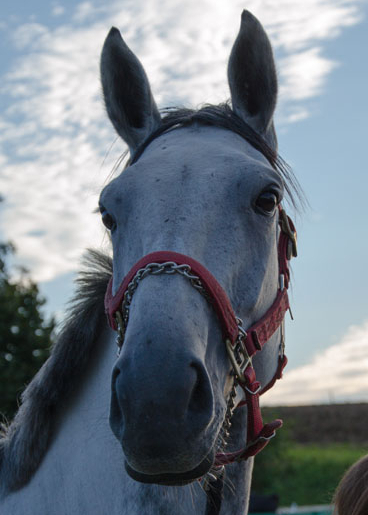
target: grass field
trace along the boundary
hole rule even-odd
[[[368,452],[368,435],[364,421],[368,419],[368,403],[337,405],[263,408],[263,415],[265,422],[281,417],[284,421],[284,426],[264,450],[256,457],[253,478],[252,491],[261,494],[278,493],[280,500],[280,506],[289,506],[293,502],[302,505],[330,504],[334,492],[344,472],[356,461]]]
[[[294,502],[300,505],[330,504],[335,489],[345,471],[357,460],[368,452],[367,447],[350,444],[328,444],[322,445],[307,444],[303,445],[283,440],[276,444],[277,438],[256,458],[253,478],[252,491],[263,494],[278,493],[280,500],[280,505],[287,506]]]

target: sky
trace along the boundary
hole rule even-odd
[[[221,102],[230,97],[225,75],[227,60],[239,28],[241,12],[245,7],[258,17],[266,29],[273,45],[279,78],[279,97],[276,118],[280,154],[291,165],[307,196],[310,206],[302,213],[292,213],[298,229],[299,257],[292,262],[293,282],[290,296],[295,320],[287,323],[286,341],[289,364],[282,381],[265,398],[265,404],[287,404],[368,401],[368,282],[366,268],[368,262],[366,140],[368,73],[366,55],[368,44],[368,0],[257,0],[224,2],[211,0],[154,0],[78,1],[14,0],[0,4],[0,195],[5,199],[0,205],[0,241],[12,240],[17,248],[17,262],[27,267],[47,298],[46,311],[60,317],[73,291],[73,279],[85,247],[106,248],[107,243],[98,215],[93,214],[99,193],[125,146],[116,136],[104,112],[99,81],[99,56],[104,39],[112,24],[120,29],[125,40],[144,65],[159,107],[174,105],[196,106],[205,102]]]

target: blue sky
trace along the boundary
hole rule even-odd
[[[341,336],[348,324],[361,324],[368,316],[367,290],[368,284],[366,266],[368,260],[366,199],[368,183],[366,159],[368,70],[363,57],[367,42],[368,26],[366,18],[361,24],[346,31],[343,36],[328,45],[327,55],[341,64],[330,75],[323,94],[314,100],[310,118],[287,129],[281,140],[282,152],[292,165],[303,186],[311,205],[311,210],[306,212],[298,226],[300,235],[300,259],[294,263],[295,281],[295,300],[299,302],[298,314],[304,321],[305,332],[309,332],[309,343],[304,339],[303,351],[313,352],[317,349],[330,344]]]
[[[287,324],[287,353],[291,364],[279,393],[271,393],[268,402],[326,402],[330,400],[368,400],[368,304],[366,202],[368,183],[366,168],[366,132],[368,73],[365,54],[368,47],[368,3],[360,0],[250,1],[245,3],[235,0],[226,3],[201,0],[181,3],[179,20],[177,0],[103,2],[5,2],[0,7],[0,27],[2,46],[0,69],[0,192],[6,199],[0,209],[0,240],[12,239],[17,246],[19,261],[29,267],[48,299],[47,310],[61,312],[72,291],[72,280],[83,249],[88,246],[106,246],[98,218],[91,213],[96,205],[98,193],[124,146],[116,137],[103,112],[98,81],[98,58],[103,39],[112,24],[119,27],[127,41],[142,61],[150,78],[159,106],[178,104],[195,105],[206,101],[218,102],[227,98],[226,61],[239,26],[241,9],[247,8],[256,14],[265,26],[273,42],[278,66],[280,89],[277,123],[281,155],[291,164],[308,197],[310,208],[296,218],[299,237],[299,258],[293,262],[293,290],[291,295],[295,322]],[[357,349],[361,349],[359,364],[355,358]]]

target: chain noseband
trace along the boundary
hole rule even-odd
[[[290,309],[287,291],[290,279],[288,261],[297,255],[296,233],[294,224],[279,205],[279,218],[280,232],[278,244],[279,278],[279,286],[275,300],[264,316],[245,331],[241,318],[236,317],[228,296],[218,282],[206,268],[197,261],[185,255],[169,251],[161,251],[148,254],[135,264],[124,279],[117,292],[113,295],[111,277],[105,296],[105,309],[110,327],[118,333],[117,341],[119,352],[123,344],[133,296],[140,282],[149,275],[178,274],[186,278],[195,289],[206,298],[215,311],[220,322],[227,351],[233,369],[234,381],[229,397],[224,422],[219,435],[219,444],[225,447],[231,424],[231,417],[236,407],[247,405],[247,438],[246,447],[234,452],[217,452],[212,470],[208,473],[212,485],[222,478],[224,465],[245,460],[255,455],[266,446],[282,423],[279,419],[267,424],[263,424],[259,401],[259,396],[273,386],[276,380],[281,378],[283,369],[288,362],[284,352],[284,318],[286,311]],[[256,377],[251,358],[261,350],[278,328],[281,329],[280,351],[277,369],[272,379],[262,388]],[[236,406],[235,401],[237,384],[243,390],[245,399]]]

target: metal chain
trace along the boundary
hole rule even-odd
[[[235,405],[235,399],[237,394],[236,391],[237,382],[238,381],[234,380],[232,388],[230,392],[225,415],[223,423],[219,434],[218,441],[218,448],[225,448],[228,444],[227,440],[230,435],[230,429],[232,425],[231,419],[236,406]]]
[[[143,268],[139,269],[131,281],[128,285],[124,295],[121,307],[121,312],[117,311],[115,314],[115,318],[118,326],[118,335],[117,344],[120,350],[123,343],[126,329],[128,323],[130,308],[133,296],[140,282],[146,277],[150,275],[156,275],[167,274],[172,275],[176,273],[184,277],[189,280],[190,284],[210,302],[210,297],[204,287],[199,277],[191,272],[191,268],[189,265],[185,264],[178,265],[177,263],[169,261],[171,262],[157,263],[150,263]]]

